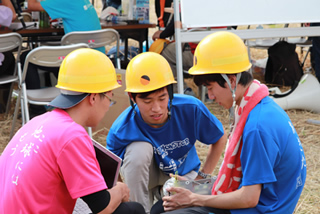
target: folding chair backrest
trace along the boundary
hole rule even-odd
[[[101,30],[87,31],[76,31],[70,32],[63,36],[61,40],[61,45],[67,45],[79,43],[85,43],[89,45],[89,47],[94,49],[106,46],[116,42],[116,60],[117,68],[121,69],[120,68],[120,60],[119,56],[120,38],[119,34],[116,30],[112,29],[99,29]]]
[[[63,46],[41,46],[36,48],[29,52],[26,58],[25,63],[23,68],[22,81],[24,83],[29,63],[32,63],[36,65],[48,67],[59,67],[66,55],[67,55],[74,50],[81,48],[89,48],[88,44],[82,43],[78,43],[80,44],[75,44]]]
[[[114,42],[119,42],[119,35],[117,31],[113,29],[100,29],[102,30],[86,31],[76,31],[68,33],[62,37],[61,42],[62,45],[68,45],[78,43],[84,43],[88,44],[90,48],[96,48],[103,47],[110,44]]]
[[[13,83],[18,81],[17,69],[21,67],[19,66],[20,60],[20,56],[22,45],[22,38],[20,34],[13,32],[15,33],[0,34],[0,53],[17,51],[16,56],[14,71],[12,75],[2,75],[0,78],[0,85],[10,83],[12,83],[9,90],[9,94],[7,100],[6,109],[5,113],[9,113],[8,112],[10,108],[11,98],[13,87]]]
[[[18,54],[20,55],[21,48],[22,42],[22,38],[20,34],[13,32],[14,33],[0,34],[0,53],[1,53],[14,50],[17,48],[18,48]]]
[[[17,50],[16,60],[14,74],[12,75],[16,75],[17,73],[17,68],[18,64],[20,61],[20,56],[22,45],[23,40],[21,35],[15,32],[11,33],[3,34],[0,34],[0,53],[6,52],[9,51],[13,51]]]

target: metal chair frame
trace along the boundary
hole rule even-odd
[[[46,105],[56,97],[60,94],[60,90],[55,87],[50,87],[38,89],[27,89],[25,81],[27,73],[29,62],[39,66],[52,67],[59,67],[61,64],[65,56],[74,50],[81,48],[89,48],[87,44],[79,43],[80,44],[75,44],[63,46],[44,46],[38,47],[30,51],[27,56],[24,65],[22,73],[21,72],[21,67],[18,71],[19,81],[19,85],[21,89],[19,93],[19,98],[16,103],[14,115],[11,132],[11,136],[12,138],[14,128],[18,113],[19,105],[21,101],[22,123],[23,124],[27,123],[30,120],[29,115],[28,104],[41,105]]]
[[[1,34],[0,37],[0,53],[1,53],[9,51],[17,51],[16,58],[15,66],[13,75],[2,75],[0,78],[0,85],[5,84],[12,83],[9,92],[6,109],[5,113],[7,114],[10,108],[10,106],[13,88],[15,81],[17,84],[19,79],[18,76],[18,70],[20,62],[20,56],[22,45],[23,40],[20,34],[14,32],[14,33]]]
[[[120,59],[119,55],[120,39],[119,33],[116,30],[112,29],[100,29],[102,30],[86,31],[76,31],[70,32],[63,36],[61,40],[61,45],[68,45],[78,43],[84,43],[88,44],[90,48],[98,48],[106,46],[116,42],[116,57],[115,55],[116,63],[116,68],[121,69]]]

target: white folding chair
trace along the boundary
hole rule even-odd
[[[38,89],[26,89],[26,85],[25,81],[29,64],[32,63],[39,66],[52,67],[59,67],[63,60],[65,56],[74,50],[81,48],[89,48],[87,44],[81,43],[77,44],[62,46],[44,46],[38,47],[30,51],[27,56],[24,65],[22,74],[19,68],[19,83],[21,88],[20,92],[21,102],[21,106],[22,118],[23,124],[29,122],[29,115],[28,104],[41,105],[46,105],[56,97],[60,94],[60,90],[55,87],[49,87]],[[19,105],[18,98],[15,109],[13,122],[12,127],[11,134],[13,134],[14,127],[18,112]]]
[[[19,67],[20,61],[20,56],[22,44],[22,38],[20,34],[16,33],[9,33],[5,34],[0,34],[0,53],[6,52],[9,51],[17,51],[16,57],[16,61],[13,75],[6,75],[0,76],[0,85],[5,84],[11,83],[11,86],[9,91],[9,95],[7,100],[7,104],[5,113],[7,114],[10,108],[12,92],[13,90],[14,82],[18,82],[18,74],[17,70],[20,66]]]
[[[86,31],[76,31],[68,33],[62,37],[61,41],[61,45],[66,45],[78,43],[84,43],[88,44],[90,48],[96,48],[103,47],[110,44],[114,42],[116,42],[116,54],[115,58],[116,62],[116,68],[121,69],[119,53],[120,39],[119,34],[116,30],[112,29],[100,29],[102,30]]]

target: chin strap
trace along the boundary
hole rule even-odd
[[[169,100],[168,115],[168,120],[172,119],[171,118],[171,114],[172,102],[174,96],[173,93],[173,84],[171,84],[167,86],[167,88],[169,96]]]
[[[232,106],[229,111],[229,123],[232,124],[234,123],[235,116],[235,112],[236,100],[235,101],[236,94],[235,94],[238,83],[241,77],[241,73],[237,73],[239,74],[236,74],[236,83],[234,88],[233,90],[229,79],[227,75],[228,74],[221,74],[223,78],[224,78],[227,83],[232,94],[233,102]]]

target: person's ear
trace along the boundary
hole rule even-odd
[[[237,76],[235,75],[228,75],[229,80],[231,84],[232,89],[234,89],[235,88],[237,83],[236,84]]]
[[[135,103],[135,102],[131,93],[132,92],[128,92],[128,95],[131,101],[131,102]]]
[[[98,94],[94,93],[92,93],[88,96],[89,102],[92,106],[94,104],[96,100],[96,95]]]

